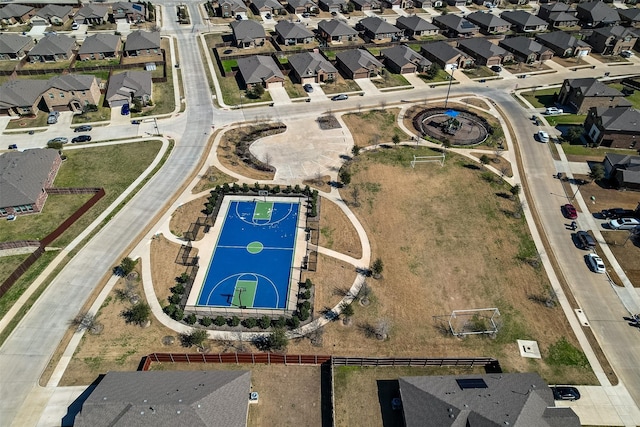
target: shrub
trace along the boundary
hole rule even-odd
[[[184,321],[190,325],[194,325],[197,321],[197,318],[195,314],[192,313],[185,317]]]
[[[255,327],[257,324],[257,320],[254,318],[248,318],[243,321],[243,324],[245,327],[250,329]]]
[[[179,294],[175,294],[174,292],[168,299],[171,304],[179,304],[182,298],[183,297]]]
[[[307,311],[310,310],[311,306],[311,303],[309,301],[305,301],[301,303],[300,306],[301,309],[306,309]]]
[[[164,313],[171,317],[173,317],[173,315],[175,312],[177,308],[175,304],[169,304],[169,305],[164,307],[163,310]]]
[[[268,349],[275,350],[282,350],[286,348],[288,344],[288,339],[285,332],[283,328],[276,328],[267,338],[265,344]]]
[[[184,315],[184,311],[178,307],[177,306],[174,312],[172,317],[173,319],[179,321],[183,319]]]
[[[213,321],[210,317],[209,317],[206,316],[201,319],[200,320],[200,324],[205,327],[208,327],[212,325]]]
[[[239,325],[240,324],[240,320],[237,316],[233,316],[229,321],[229,325],[233,327],[235,327]]]
[[[187,334],[181,334],[180,338],[181,342],[184,347],[190,347],[194,345],[201,347],[204,342],[208,336],[206,331],[201,329],[194,329],[191,333]]]
[[[301,306],[297,313],[297,317],[301,320],[299,321],[306,321],[310,316],[310,310],[307,308],[303,306],[302,308]]]
[[[264,316],[260,318],[258,322],[260,327],[260,328],[265,329],[269,328],[271,324],[271,319],[269,316],[265,315]]]
[[[287,320],[284,316],[280,316],[278,319],[274,319],[272,323],[275,328],[284,328],[286,325],[287,324]]]
[[[141,325],[148,321],[151,315],[151,309],[149,305],[143,302],[139,302],[131,307],[130,309],[123,312],[122,314],[125,319],[127,323],[135,323]]]
[[[218,316],[214,319],[214,323],[215,325],[220,327],[226,324],[227,322],[227,320],[222,316]]]
[[[302,292],[299,293],[299,297],[302,299],[306,299],[306,300],[310,299],[311,295],[311,291],[308,289],[307,289]]]
[[[295,329],[299,327],[300,323],[300,319],[295,315],[290,318],[288,323],[290,328],[293,329]]]
[[[185,293],[185,288],[183,284],[184,283],[179,282],[177,285],[171,288],[171,292],[175,294],[180,294],[180,295]]]
[[[247,183],[243,183],[241,191],[244,193],[246,193],[250,191],[250,189]]]
[[[305,289],[310,289],[313,285],[311,279],[307,278],[303,285]]]

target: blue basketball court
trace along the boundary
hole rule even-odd
[[[196,305],[238,308],[254,308],[277,309],[286,307],[290,285],[295,249],[297,226],[300,210],[300,204],[297,200],[291,203],[264,200],[248,201],[230,201],[220,232]]]

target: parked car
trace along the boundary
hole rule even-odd
[[[588,250],[589,249],[595,248],[596,244],[595,240],[588,232],[584,231],[578,231],[576,234],[576,239],[578,243],[578,246],[582,249]]]
[[[68,143],[68,138],[64,137],[57,137],[50,139],[47,143],[47,144],[52,143],[60,143],[64,144]]]
[[[538,139],[539,141],[544,143],[549,142],[549,136],[547,132],[542,130],[541,130],[537,132]]]
[[[87,132],[92,130],[92,126],[90,125],[83,125],[76,127],[74,130],[74,132]]]
[[[57,123],[59,116],[60,113],[57,111],[53,111],[49,113],[47,120],[47,124],[53,124]]]
[[[121,108],[121,115],[129,115],[130,113],[130,107],[128,103],[124,104],[123,104]]]
[[[302,13],[302,17],[305,18],[309,18],[310,16],[311,15],[307,12],[303,12],[305,13]]]
[[[18,144],[10,144],[8,147],[9,150],[13,150],[18,148],[17,145]]]
[[[80,27],[79,23],[75,22],[72,25],[71,29],[74,30],[75,30],[79,29],[79,25]]]
[[[502,71],[502,67],[498,65],[493,65],[492,67],[491,65],[491,70],[498,73]]]
[[[550,387],[552,391],[555,400],[568,400],[572,401],[580,399],[580,394],[577,388],[568,386],[553,386],[555,387]]]
[[[138,125],[142,123],[142,120],[132,120],[131,123],[135,125]]]
[[[265,16],[266,19],[271,19],[272,17],[270,13],[266,13]]]
[[[563,109],[558,108],[554,107],[547,107],[544,114],[551,115],[563,114]]]
[[[75,137],[70,141],[73,143],[90,142],[91,140],[91,136],[89,135],[82,135]]]
[[[605,273],[606,269],[604,263],[600,257],[594,253],[591,253],[586,256],[587,258],[588,263],[593,272],[598,273]]]
[[[622,56],[624,58],[631,58],[629,57],[633,56],[633,52],[629,50],[624,50],[620,52],[620,56]]]
[[[633,218],[620,218],[610,221],[609,224],[610,228],[617,230],[631,230],[639,226],[640,226],[640,220]]]
[[[572,204],[566,204],[562,206],[562,211],[564,216],[569,219],[577,219],[577,212],[575,208]]]
[[[617,219],[625,217],[635,217],[639,214],[633,210],[620,208],[613,208],[601,211],[602,217],[608,219]]]
[[[340,95],[336,95],[331,98],[332,101],[346,100],[348,99],[348,95],[344,94],[338,94]]]
[[[306,92],[309,93],[313,92],[313,90],[314,90],[312,85],[307,83],[303,87]]]

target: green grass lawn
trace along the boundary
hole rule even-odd
[[[640,91],[636,91],[631,95],[629,95],[625,97],[628,101],[632,103],[633,107],[636,109],[640,109]],[[622,91],[624,87],[622,84],[609,84],[608,86],[616,89],[620,91]]]
[[[270,93],[265,90],[264,94],[259,98],[250,98],[246,96],[245,90],[239,88],[237,81],[235,77],[228,77],[222,78],[222,77],[218,79],[224,102],[228,105],[241,105],[262,102],[267,102],[272,100]]]
[[[440,69],[434,78],[430,79],[428,78],[426,74],[418,74],[418,77],[424,80],[425,82],[430,83],[434,83],[448,81],[451,76],[450,74],[445,71],[441,69]]]
[[[71,60],[64,60],[66,61],[46,62],[28,62],[23,65],[22,70],[43,70],[62,69],[68,69],[71,63]]]
[[[3,262],[0,262],[0,283],[4,281],[30,254],[20,254],[22,255],[5,256],[1,258]]]
[[[115,59],[93,60],[88,60],[76,61],[74,65],[75,71],[80,72],[84,71],[81,69],[89,67],[102,66],[106,67],[111,66],[115,66],[119,64],[121,60],[113,58]]]
[[[234,60],[225,60],[221,61],[225,74],[231,72],[233,68],[237,68],[237,60],[233,59]]]
[[[39,111],[35,117],[25,116],[15,120],[11,120],[5,128],[11,130],[14,129],[29,128],[46,126],[47,124],[48,113],[43,111]]]
[[[560,125],[573,124],[583,124],[587,116],[586,115],[568,114],[562,114],[564,115],[546,116],[547,122],[552,126]]]
[[[390,73],[392,72],[385,71],[381,79],[373,79],[371,80],[377,88],[386,88],[402,86],[409,86],[410,84],[405,77],[400,74]]]
[[[298,98],[306,97],[306,93],[303,88],[301,84],[297,84],[293,83],[289,77],[285,77],[284,87],[289,97],[293,99]]]
[[[74,115],[72,120],[72,124],[93,123],[91,122],[107,121],[111,119],[111,108],[103,106],[104,104],[104,95],[102,95],[97,105],[98,106],[98,110],[94,112],[86,112],[82,114]]]
[[[4,60],[6,61],[0,61],[0,70],[5,71],[13,71],[18,64],[18,60],[13,61],[9,60]]]
[[[554,95],[560,91],[560,88],[554,88],[550,89],[543,89],[534,91],[524,92],[520,94],[535,108],[549,107],[554,105]]]
[[[490,70],[488,67],[484,66],[480,66],[475,68],[469,69],[464,69],[463,72],[470,78],[477,78],[492,77],[496,75],[496,73]]]
[[[562,144],[562,149],[566,155],[587,156],[603,158],[607,150],[602,148],[593,148],[585,146],[581,144],[568,144],[564,143],[566,144]],[[615,152],[616,154],[629,155],[637,155],[637,150],[632,150],[616,149]]]

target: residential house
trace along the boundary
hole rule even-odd
[[[147,31],[137,30],[130,33],[127,37],[125,42],[124,49],[126,56],[141,56],[153,58],[154,57],[162,56],[160,31]]]
[[[452,14],[447,14],[434,17],[432,21],[437,26],[442,29],[444,34],[448,37],[452,38],[461,37],[471,37],[475,35],[479,32],[479,27],[462,17]]]
[[[65,35],[53,34],[48,34],[37,43],[27,54],[28,62],[53,62],[69,60],[73,57],[73,50],[77,47],[75,39],[72,38]]]
[[[439,34],[439,28],[435,25],[416,15],[409,16],[402,16],[397,18],[395,26],[404,31],[404,36],[407,38],[412,38],[424,36],[433,36]]]
[[[339,20],[334,19],[330,20],[323,20],[318,23],[318,33],[320,38],[328,44],[334,44],[354,41],[358,39],[358,32],[354,29]]]
[[[441,66],[446,71],[459,68],[468,68],[473,67],[475,63],[473,58],[456,48],[443,41],[439,41],[422,45],[421,52],[420,52],[424,57]]]
[[[365,11],[369,11],[375,9],[379,9],[380,7],[380,1],[378,0],[351,0],[354,6],[355,10]]]
[[[514,54],[517,60],[530,64],[537,62],[542,62],[552,58],[554,54],[554,51],[544,46],[530,38],[520,36],[506,39],[499,42],[499,45],[508,51]]]
[[[491,13],[485,12],[477,11],[467,15],[466,19],[479,27],[481,32],[484,34],[502,34],[508,32],[511,27],[511,23]]]
[[[18,60],[24,57],[29,50],[34,46],[34,42],[32,38],[14,33],[0,33],[0,60]]]
[[[112,3],[105,3],[106,5],[111,6],[112,13],[110,18],[115,22],[122,21],[130,23],[141,23],[148,19],[148,11],[145,4],[137,2],[116,2]]]
[[[500,65],[504,62],[513,61],[513,54],[512,54],[501,47],[484,38],[471,38],[473,39],[462,40],[458,42],[458,49],[464,52],[475,59],[476,64],[483,65],[490,67],[496,65]]]
[[[275,31],[277,35],[277,39],[279,44],[287,46],[301,44],[308,44],[313,42],[314,38],[314,34],[303,25],[299,23],[281,20],[275,26]]]
[[[605,174],[605,178],[609,180],[619,189],[640,191],[640,156],[627,155],[614,153],[606,153],[603,163]]]
[[[617,25],[615,26],[599,28],[595,29],[587,40],[588,43],[593,47],[593,51],[605,55],[619,55],[622,50],[631,50],[638,39],[638,34],[631,29]]]
[[[631,106],[630,102],[626,100],[623,94],[615,88],[610,87],[594,78],[579,78],[577,79],[565,79],[561,88],[558,98],[558,105],[569,106],[578,114],[586,114],[591,107],[601,107],[608,108],[620,106]]]
[[[415,7],[422,8],[440,8],[444,6],[445,2],[442,0],[414,0],[414,3]]]
[[[391,41],[398,41],[403,37],[404,31],[390,24],[384,20],[378,17],[368,17],[359,21],[356,27],[356,29],[362,30],[365,40],[386,42]]]
[[[97,33],[86,38],[78,51],[78,60],[100,60],[119,57],[121,52],[121,37],[118,35],[103,33]]]
[[[78,24],[96,25],[100,25],[106,23],[109,18],[109,7],[107,6],[95,4],[88,4],[81,7],[73,18],[74,22]]]
[[[284,76],[274,59],[270,56],[262,56],[257,55],[239,59],[237,61],[239,71],[248,90],[256,85],[261,85],[268,89],[271,87],[282,87],[284,83]]]
[[[108,105],[112,108],[136,102],[143,106],[147,105],[152,97],[152,77],[150,72],[146,71],[136,71],[130,70],[117,74],[113,74],[109,79],[105,99]]]
[[[382,0],[383,4],[388,8],[395,10],[406,9],[410,9],[414,7],[414,3],[413,0]]]
[[[467,1],[465,0],[447,0],[446,3],[447,4],[450,6],[455,7],[464,7],[467,5]]]
[[[623,9],[618,9],[618,13],[621,21],[621,25],[629,27],[633,27],[640,28],[640,8],[636,7],[635,8]]]
[[[529,32],[538,32],[547,31],[548,23],[540,18],[523,10],[516,10],[514,11],[505,11],[501,13],[500,17],[513,25],[514,31],[518,33]]]
[[[31,18],[35,15],[36,11],[33,7],[29,6],[12,3],[10,3],[1,8],[0,9],[0,24],[5,25],[11,25],[29,22]]]
[[[79,113],[82,112],[85,106],[91,104],[96,106],[99,102],[101,94],[97,79],[92,75],[66,74],[54,77],[48,80],[48,88],[42,95],[44,103],[47,107],[48,111],[71,111]]]
[[[15,79],[17,80],[10,80],[0,86],[0,114],[11,116],[33,115],[37,114],[42,106],[42,93],[48,88],[48,82],[44,80]]]
[[[276,0],[252,0],[251,4],[251,8],[258,14],[263,13],[270,13],[271,15],[275,15],[280,13],[284,11],[284,7],[281,3]]]
[[[189,425],[193,427],[246,426],[251,386],[251,371],[148,371],[118,372],[110,371],[103,377],[84,402],[73,423],[74,427],[93,427],[101,425],[115,425],[145,427]]]
[[[287,9],[292,13],[299,14],[316,12],[318,9],[318,4],[310,0],[287,0]]]
[[[341,12],[346,10],[347,4],[346,0],[319,0],[318,4],[321,9],[332,13],[336,13]]]
[[[217,8],[218,14],[220,17],[227,18],[234,18],[238,16],[242,17],[243,19],[247,19],[247,7],[242,0],[219,0]]]
[[[576,6],[577,17],[584,26],[596,28],[597,27],[603,27],[617,25],[620,23],[620,18],[616,9],[610,7],[602,1],[592,1],[580,3]]]
[[[51,187],[62,162],[61,158],[57,150],[51,149],[29,149],[22,151],[13,151],[0,156],[0,217],[5,217],[9,215],[19,215],[41,212],[48,196],[46,189]]]
[[[553,392],[537,373],[502,373],[490,374],[402,377],[398,380],[405,427],[424,426],[427,419],[430,425],[441,427],[472,426],[478,425],[491,426],[525,425],[543,427],[561,426],[566,427],[580,427],[580,420],[570,407],[555,407]]]
[[[571,35],[562,31],[556,31],[549,33],[544,33],[536,35],[535,39],[540,43],[552,49],[557,57],[572,57],[576,56],[580,57],[588,55],[591,51],[591,46],[585,42],[577,39]]]
[[[576,16],[576,10],[572,8],[569,4],[561,2],[552,3],[542,4],[541,3],[537,16],[546,21],[553,27],[570,27],[578,25],[579,20]]]
[[[73,10],[72,6],[66,6],[51,4],[47,4],[40,9],[32,17],[30,22],[34,25],[58,25],[56,26],[64,25],[71,17]]]
[[[584,125],[585,131],[588,137],[595,145],[614,148],[637,149],[640,136],[638,130],[640,127],[640,111],[627,106],[620,106],[611,108],[601,107],[591,107],[585,120]]]
[[[318,51],[313,52],[305,52],[289,56],[288,60],[294,77],[302,84],[313,83],[321,83],[335,81],[337,74],[337,69],[323,56]]]
[[[384,60],[385,66],[392,72],[401,74],[418,73],[422,73],[429,69],[432,64],[433,63],[409,47],[404,45],[398,45],[391,48],[380,51]]]
[[[351,79],[371,78],[376,76],[379,74],[383,67],[382,63],[375,58],[371,53],[363,49],[355,49],[351,50],[342,51],[336,54],[336,65],[338,69],[342,71],[344,76]]]
[[[238,21],[235,21],[230,24],[233,34],[234,44],[240,48],[251,48],[264,45],[266,38],[264,27],[255,21],[251,20],[242,20]]]

